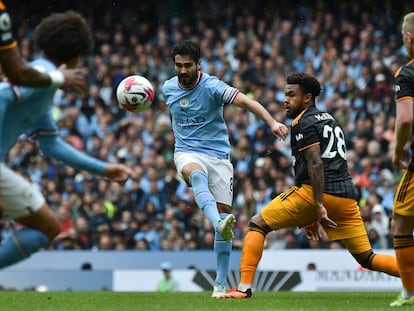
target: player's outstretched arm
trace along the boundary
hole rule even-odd
[[[11,83],[17,85],[39,87],[43,87],[51,85],[51,78],[48,73],[43,73],[29,66],[27,62],[22,58],[17,47],[13,47],[13,48],[6,50],[0,52],[0,60],[3,72]]]
[[[42,152],[46,156],[54,158],[66,164],[66,165],[98,175],[106,177],[115,182],[123,184],[130,178],[137,178],[136,174],[132,169],[125,165],[105,162],[90,156],[87,154],[78,150],[56,135],[40,135],[38,138]]]
[[[87,84],[84,73],[81,69],[68,69],[64,66],[53,72],[47,73],[41,72],[29,66],[27,62],[21,57],[17,47],[16,47],[0,52],[0,62],[4,73],[12,84],[33,87],[41,87],[54,86],[68,90],[72,90],[80,94],[85,92]]]
[[[136,179],[137,177],[134,171],[129,167],[123,164],[112,163],[108,163],[105,170],[104,175],[104,176],[113,181],[122,184],[122,185],[130,178]]]
[[[274,119],[264,106],[263,106],[258,102],[249,98],[248,96],[241,92],[238,92],[233,102],[235,104],[240,107],[247,109],[253,113],[267,124],[271,129],[273,134],[278,137],[284,140],[286,139],[288,132],[288,128],[284,124],[279,122]]]

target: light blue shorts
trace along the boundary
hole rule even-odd
[[[28,181],[22,176],[7,167],[4,163],[0,163],[0,204],[3,211],[2,219],[17,219],[31,214],[37,211],[45,204],[45,200],[43,196],[36,186]]]

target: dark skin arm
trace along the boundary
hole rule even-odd
[[[320,148],[319,144],[310,147],[304,150],[304,155],[307,162],[308,173],[310,178],[315,204],[318,221],[308,226],[304,227],[304,231],[307,237],[311,239],[319,240],[323,233],[323,227],[336,228],[337,224],[332,220],[328,216],[327,211],[323,204],[324,180],[324,175],[323,162],[321,156]]]
[[[49,75],[41,72],[29,66],[25,60],[21,56],[17,47],[16,46],[8,50],[0,51],[0,61],[2,70],[12,84],[33,87],[43,87],[50,86],[51,82],[51,79]],[[87,84],[82,70],[78,69],[68,69],[63,66],[59,69],[65,77],[65,81],[61,88],[68,90],[72,90],[80,94],[84,93]]]
[[[25,60],[21,57],[17,47],[15,47],[8,50],[0,51],[0,60],[3,72],[4,72],[8,79],[12,84],[27,86],[41,87],[50,85],[51,81],[49,75],[40,72],[29,66],[28,65]]]

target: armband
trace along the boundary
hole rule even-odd
[[[63,85],[65,80],[64,76],[62,72],[58,70],[56,70],[48,73],[50,77],[51,81],[51,86],[54,87],[58,88],[62,86]]]

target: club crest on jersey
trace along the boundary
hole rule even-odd
[[[11,29],[11,20],[10,15],[6,12],[2,12],[0,15],[0,30],[3,32],[10,31]],[[10,33],[8,33],[9,36],[13,35]]]
[[[182,98],[179,103],[181,107],[185,107],[188,106],[189,102],[190,101],[186,98]]]

